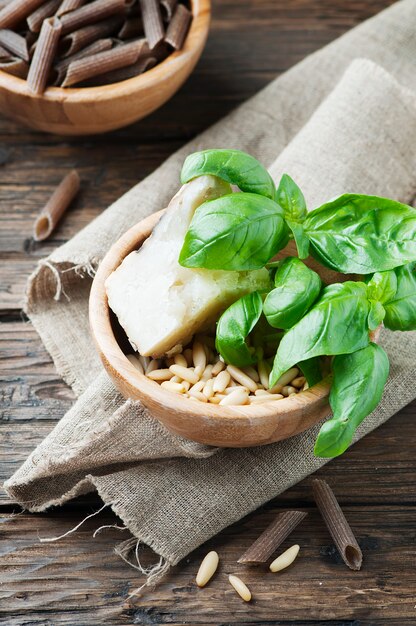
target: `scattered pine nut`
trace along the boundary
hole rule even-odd
[[[226,370],[220,372],[215,379],[214,384],[214,392],[217,392],[222,393],[228,386],[230,382],[231,378],[230,373]]]
[[[302,388],[306,381],[306,379],[304,376],[300,376],[300,377],[295,378],[291,381],[291,385],[297,388]]]
[[[213,376],[217,376],[225,367],[225,365],[223,361],[219,360],[213,365],[212,370],[212,372],[211,372]]]
[[[295,367],[291,368],[286,372],[277,380],[276,385],[279,385],[283,387],[289,384],[293,379],[297,377],[299,373],[299,369]]]
[[[285,551],[270,564],[270,571],[274,573],[282,570],[286,568],[293,563],[299,553],[300,547],[299,545],[295,544]]]
[[[196,367],[200,367],[202,373],[206,367],[207,361],[207,357],[203,345],[199,341],[195,340],[193,343],[193,362]]]
[[[234,385],[226,388],[223,393],[226,395],[229,395],[238,389],[244,390],[247,393],[249,393],[249,391],[247,388],[247,387],[240,385]]]
[[[192,349],[188,348],[183,351],[183,355],[185,358],[187,362],[188,367],[192,366],[193,364],[193,353]]]
[[[196,367],[195,365],[194,372],[196,376],[197,374],[199,380],[200,376],[201,377],[203,372],[205,368],[204,367],[203,369],[201,365],[197,365]]]
[[[200,391],[196,391],[191,388],[188,392],[189,396],[194,398],[202,402],[207,402],[207,397],[201,392]]]
[[[181,383],[185,390],[188,391],[191,385],[190,385],[189,381],[181,381]]]
[[[232,586],[238,594],[244,601],[249,602],[252,597],[250,591],[243,581],[238,577],[234,575],[229,575],[229,581]]]
[[[198,392],[202,392],[203,389],[205,385],[205,381],[201,380],[200,380],[192,386],[190,390]]]
[[[204,558],[200,565],[198,572],[196,576],[196,584],[200,587],[204,587],[209,581],[217,570],[219,562],[219,557],[218,553],[214,551],[210,551]]]
[[[190,368],[186,368],[180,365],[173,364],[169,368],[173,374],[180,376],[184,380],[186,380],[192,384],[192,385],[197,383],[200,377]]]
[[[242,389],[238,389],[227,395],[223,398],[219,404],[223,406],[232,405],[243,405],[247,403],[248,399],[248,393]]]
[[[270,395],[269,391],[262,389],[257,389],[255,392],[255,396],[261,396],[265,395],[268,396]]]
[[[249,396],[250,405],[251,404],[261,404],[281,399],[285,397],[280,394],[266,394],[268,395],[253,396]]]
[[[162,381],[161,386],[169,391],[176,393],[181,393],[179,394],[185,393],[185,389],[182,384],[169,381]]]
[[[205,368],[200,379],[206,382],[207,381],[212,378],[212,374],[213,366],[210,364],[208,364]]]
[[[227,365],[227,369],[231,376],[239,383],[247,388],[254,393],[257,389],[257,383],[240,369],[236,367],[231,365]]]
[[[129,354],[131,355],[127,355],[127,358],[132,365],[142,374],[144,374],[144,370],[141,362],[139,358],[133,354]]]
[[[254,367],[249,366],[247,367],[242,368],[242,371],[255,381],[257,383],[261,382],[260,381],[259,373],[254,369]]]
[[[157,369],[150,371],[147,375],[148,378],[155,381],[166,381],[171,380],[174,376],[174,374],[170,370],[166,368],[167,369]]]
[[[203,394],[208,398],[212,397],[214,394],[214,388],[213,390],[214,384],[214,379],[211,378],[206,382],[202,391]]]
[[[181,383],[183,382],[183,379],[180,377],[175,375],[176,376],[173,376],[170,380],[172,381],[170,382]]]
[[[209,398],[208,397],[208,402],[215,404],[219,404],[222,398],[222,396],[216,395]]]
[[[177,354],[173,356],[174,364],[180,365],[184,367],[188,367],[188,364],[186,359],[184,355],[182,354]]]

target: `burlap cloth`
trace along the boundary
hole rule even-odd
[[[135,536],[164,558],[164,571],[210,537],[320,467],[325,461],[313,457],[313,445],[319,426],[282,443],[248,449],[212,449],[170,434],[137,403],[125,402],[116,391],[101,367],[90,338],[87,312],[88,294],[93,273],[107,249],[126,229],[150,213],[164,207],[178,188],[179,172],[186,153],[205,147],[232,147],[248,151],[268,165],[276,181],[285,170],[301,185],[310,208],[340,193],[348,191],[385,195],[410,203],[416,194],[416,99],[411,89],[416,87],[416,0],[402,0],[324,49],[306,59],[167,160],[158,170],[131,190],[81,232],[42,263],[29,281],[26,310],[61,374],[79,396],[77,403],[6,484],[7,493],[30,511],[40,511],[95,488]],[[414,376],[416,333],[383,333],[382,342],[390,356],[391,372],[382,403],[358,430],[358,439],[385,421],[415,397]]]

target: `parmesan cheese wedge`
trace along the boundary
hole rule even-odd
[[[105,285],[110,307],[116,315],[133,348],[145,356],[159,356],[173,352],[190,340],[193,334],[213,322],[224,309],[241,296],[256,289],[266,289],[269,285],[269,275],[266,269],[241,272],[185,268],[179,264],[178,259],[186,233],[196,208],[204,202],[231,192],[229,184],[213,176],[201,176],[183,186],[171,201],[165,214],[140,249],[129,254],[120,265],[108,278]]]

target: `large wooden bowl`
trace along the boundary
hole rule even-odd
[[[243,447],[267,444],[288,438],[303,431],[330,414],[328,399],[330,384],[329,377],[311,388],[292,397],[265,404],[228,407],[194,402],[168,391],[138,372],[126,357],[123,349],[128,350],[126,338],[109,308],[104,284],[106,279],[120,264],[127,254],[139,248],[151,232],[163,213],[162,210],[139,223],[126,232],[113,246],[104,258],[94,279],[91,291],[89,308],[92,333],[101,358],[105,368],[119,390],[127,398],[141,401],[155,418],[159,420],[170,430],[192,440],[216,446],[233,447]]]
[[[201,54],[208,35],[210,19],[210,0],[191,0],[193,19],[183,49],[175,52],[154,68],[136,77],[115,84],[90,88],[66,88],[50,87],[40,96],[35,95],[29,91],[25,80],[0,71],[0,113],[30,127],[51,133],[67,135],[85,135],[102,133],[126,126],[148,115],[167,101],[178,89],[191,73]]]

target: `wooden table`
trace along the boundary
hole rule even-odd
[[[416,580],[414,555],[416,466],[412,444],[416,438],[416,403],[412,404],[319,473],[331,482],[364,549],[364,566],[360,573],[349,572],[339,558],[311,500],[310,480],[303,481],[257,512],[228,529],[186,559],[156,589],[130,605],[125,599],[140,582],[140,577],[114,554],[113,547],[123,533],[114,529],[100,534],[92,541],[92,531],[100,525],[115,523],[115,516],[105,511],[68,537],[56,543],[41,544],[37,538],[61,534],[101,506],[98,497],[84,497],[45,514],[11,516],[20,510],[1,493],[0,624],[9,626],[38,625],[220,624],[269,625],[333,624],[338,626],[397,625],[416,624]],[[25,282],[37,261],[80,230],[112,202],[162,162],[173,151],[302,58],[390,4],[392,0],[216,0],[211,35],[205,52],[191,80],[167,106],[141,123],[111,135],[75,140],[38,134],[0,118],[0,247],[1,385],[1,479],[8,477],[72,404],[74,396],[57,375],[49,357],[33,329],[22,317],[21,304]],[[222,558],[221,573],[236,571],[236,559],[280,509],[296,506],[311,513],[295,535],[302,547],[300,561],[283,575],[273,575],[257,570],[243,574],[253,590],[254,602],[245,605],[220,577],[204,590],[197,590],[193,578],[201,558],[210,547],[218,550]],[[83,178],[83,192],[53,237],[42,245],[35,244],[31,237],[33,218],[63,175],[75,166]]]

